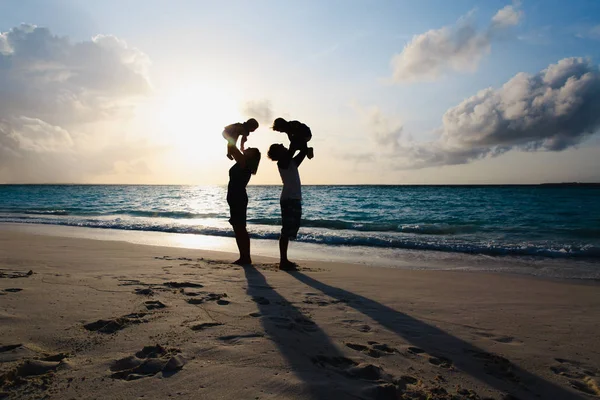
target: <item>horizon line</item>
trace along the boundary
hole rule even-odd
[[[550,182],[528,183],[354,183],[342,184],[338,183],[334,184],[325,183],[315,184],[303,184],[302,187],[315,186],[546,186],[550,185],[559,186],[600,186],[600,182],[591,182],[568,181],[564,182]],[[168,183],[0,183],[0,186],[227,186],[226,182],[222,184]],[[248,184],[248,186],[283,186],[280,182],[279,184]]]

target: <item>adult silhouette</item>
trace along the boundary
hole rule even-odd
[[[229,181],[227,195],[227,200],[230,210],[230,217],[229,221],[233,228],[239,253],[239,259],[233,262],[234,264],[243,265],[252,263],[250,252],[250,239],[246,228],[248,199],[246,187],[252,175],[256,174],[261,158],[261,154],[259,150],[255,148],[249,148],[245,149],[246,136],[242,136],[239,150],[235,143],[228,143],[228,152],[236,162],[229,170]]]

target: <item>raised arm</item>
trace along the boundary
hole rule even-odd
[[[233,157],[236,162],[239,163],[242,168],[244,168],[246,162],[244,154],[234,145],[229,144],[228,146],[229,152]],[[243,148],[243,143],[242,145],[242,150]]]
[[[307,154],[307,149],[305,146],[304,149],[299,150],[299,152],[293,159],[293,160],[296,164],[298,167],[302,163],[305,158]]]

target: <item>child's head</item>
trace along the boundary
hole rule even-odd
[[[259,126],[259,124],[257,120],[253,118],[251,118],[244,122],[243,124],[248,131],[249,132],[254,132]]]
[[[289,122],[284,119],[280,117],[276,119],[275,120],[272,127],[273,130],[281,132],[285,132],[287,129]]]
[[[260,162],[261,156],[261,155],[260,151],[256,148],[249,148],[244,151],[244,153],[246,165],[253,175],[255,175],[257,171]]]
[[[282,144],[272,144],[269,149],[268,154],[268,158],[274,161],[278,161],[284,157],[287,153],[288,149]]]

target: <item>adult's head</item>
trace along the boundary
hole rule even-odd
[[[289,124],[289,122],[284,119],[280,117],[276,119],[275,120],[272,127],[273,130],[281,132],[286,132],[288,128]]]
[[[288,149],[282,144],[272,144],[269,149],[267,154],[268,158],[274,161],[278,161],[282,159],[287,155],[288,151]]]
[[[251,118],[244,122],[243,124],[248,131],[249,132],[254,132],[259,126],[259,124],[257,120],[253,118]]]
[[[256,148],[249,148],[244,151],[244,155],[246,166],[251,172],[254,176],[256,173],[260,162],[261,156],[260,151]]]

